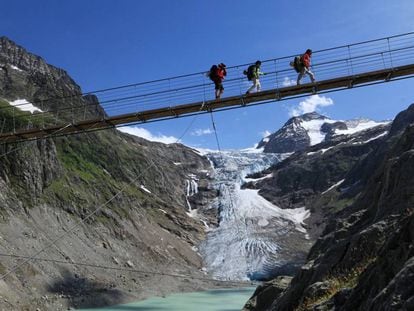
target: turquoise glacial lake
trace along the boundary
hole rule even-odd
[[[108,307],[103,308],[85,309],[78,309],[83,311],[90,310],[96,311],[100,310],[105,311],[184,311],[240,311],[246,302],[251,296],[255,290],[254,286],[249,288],[245,288],[212,290],[201,292],[174,294],[164,297],[166,298],[156,297],[132,303]]]

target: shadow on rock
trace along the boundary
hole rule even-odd
[[[125,295],[119,290],[115,289],[109,284],[105,284],[80,276],[77,274],[72,274],[69,270],[65,269],[62,273],[61,279],[56,281],[47,288],[49,292],[62,295],[68,299],[69,305],[70,307],[83,308],[102,307],[121,303],[125,301]]]

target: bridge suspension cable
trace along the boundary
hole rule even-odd
[[[181,273],[173,273],[148,270],[131,268],[111,266],[104,265],[79,262],[68,261],[48,258],[41,258],[37,257],[30,260],[35,261],[39,261],[52,263],[69,265],[82,267],[88,267],[107,270],[128,272],[141,274],[148,275],[154,275],[167,276],[177,278],[185,278],[199,280],[209,282],[221,283],[235,285],[241,285],[254,284],[254,282],[230,280],[223,280],[200,276],[192,275]],[[29,259],[31,256],[27,256],[5,253],[0,253],[0,257],[5,257],[19,259]]]
[[[313,52],[313,62],[312,69],[317,79],[316,84],[295,85],[297,75],[289,65],[294,55],[266,60],[262,61],[262,71],[268,73],[261,78],[262,92],[244,95],[250,84],[242,73],[248,64],[227,67],[228,76],[224,83],[226,97],[220,100],[214,100],[214,87],[205,72],[201,72],[88,92],[47,99],[35,100],[31,103],[40,110],[34,113],[22,111],[24,104],[12,106],[3,104],[0,110],[0,126],[1,124],[0,143],[40,138],[50,134],[69,122],[74,125],[59,134],[63,135],[85,131],[89,125],[94,124],[94,129],[109,128],[131,123],[139,123],[169,119],[199,113],[237,108],[300,96],[373,84],[406,78],[414,77],[414,32],[326,49]]]

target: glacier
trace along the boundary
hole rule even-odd
[[[284,154],[253,153],[248,150],[242,151],[227,151],[206,153],[214,168],[214,187],[219,190],[219,196],[213,203],[219,214],[219,227],[208,230],[206,239],[199,248],[204,260],[205,270],[215,278],[223,280],[258,280],[267,279],[278,273],[287,273],[299,264],[297,259],[300,252],[296,246],[301,243],[309,243],[303,222],[310,214],[304,207],[295,209],[282,209],[274,205],[259,195],[258,190],[242,189],[242,184],[246,181],[252,181],[252,179],[246,179],[246,175],[263,170],[289,156]]]

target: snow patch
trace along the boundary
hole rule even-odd
[[[23,111],[29,111],[32,113],[36,112],[34,111],[43,112],[42,110],[35,106],[31,103],[25,99],[17,99],[17,100],[10,102],[9,101],[10,105],[14,106]]]
[[[141,185],[140,188],[146,192],[151,194],[151,191],[147,189],[144,185]]]
[[[337,183],[333,185],[329,188],[320,194],[322,194],[322,195],[337,187],[343,183],[345,179],[343,179],[341,180]]]
[[[331,147],[323,149],[317,150],[319,151],[311,152],[307,153],[308,156],[311,155],[319,153],[323,154],[327,151],[335,147],[333,146],[331,146]]]
[[[353,144],[365,144],[374,140],[379,139],[379,138],[387,135],[388,133],[388,131],[386,131],[374,137],[362,142],[356,143]]]
[[[320,130],[321,126],[325,123],[332,123],[336,122],[336,121],[328,119],[320,119],[322,120],[318,120],[302,121],[300,124],[307,132],[310,139],[310,146],[318,144],[324,140],[326,135],[326,134],[321,132]]]
[[[251,182],[249,181],[255,182],[266,179],[273,177],[273,173],[271,173],[267,175],[266,176],[254,179],[255,178],[245,178],[243,179],[247,182]]]
[[[15,70],[16,70],[20,72],[24,71],[23,70],[13,65],[10,66],[10,67]]]
[[[385,125],[389,123],[389,121],[378,122],[370,120],[358,119],[347,121],[327,119],[321,119],[306,121],[300,121],[299,125],[293,124],[294,131],[297,131],[297,125],[305,129],[310,139],[310,145],[312,146],[320,143],[325,140],[326,133],[321,132],[321,128],[324,123],[328,123],[330,124],[338,122],[343,122],[347,125],[348,129],[344,130],[336,129],[333,135],[349,135],[366,130],[370,128],[375,127],[381,125]],[[320,151],[325,152],[330,148]],[[309,155],[313,153],[308,153]]]
[[[376,126],[383,125],[390,123],[390,121],[378,122],[370,120],[355,119],[357,120],[345,121],[345,122],[348,128],[347,130],[338,130],[340,129],[335,130],[335,134],[338,135],[347,135],[356,133]]]

